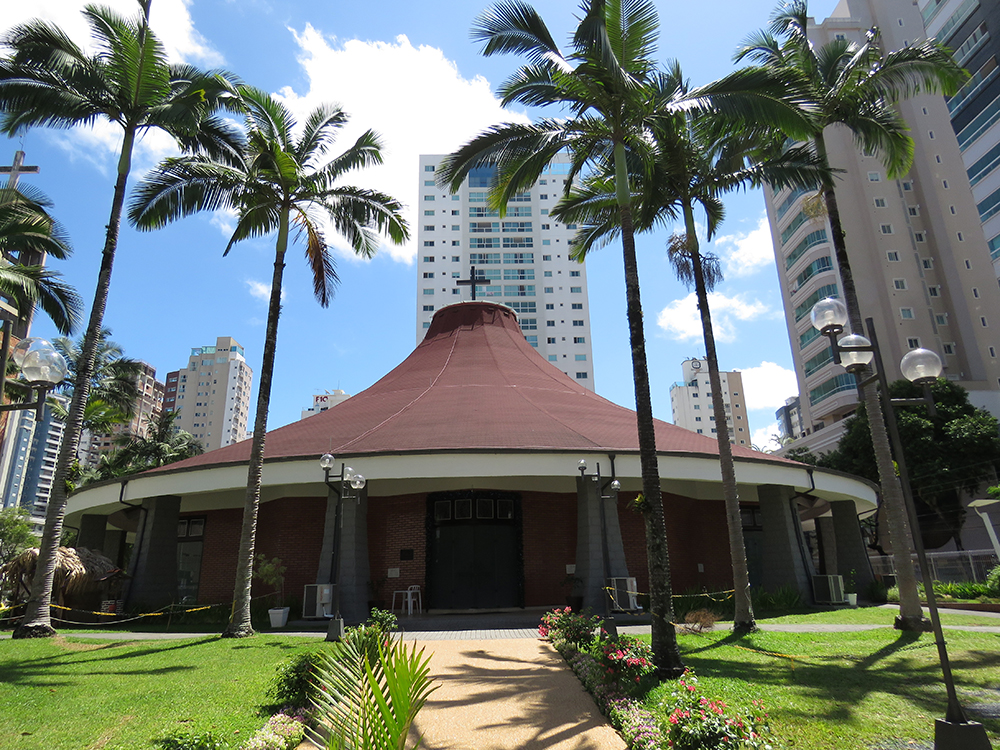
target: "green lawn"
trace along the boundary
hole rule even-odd
[[[686,664],[696,670],[706,696],[743,706],[755,698],[763,700],[770,714],[777,747],[816,750],[931,748],[935,718],[943,718],[946,700],[932,636],[886,630],[843,633],[794,633],[760,632],[740,639],[723,630],[679,637]],[[1000,635],[952,631],[947,634],[950,654],[962,705],[1000,704]],[[982,719],[994,743],[1000,739],[1000,719]],[[670,687],[662,686],[649,696],[652,703],[669,696]]]
[[[840,608],[823,611],[772,617],[760,617],[759,621],[761,625],[774,624],[875,624],[891,627],[898,610],[898,606],[891,608],[872,607],[850,608]],[[955,614],[941,608],[940,614],[943,627],[959,625],[1000,627],[1000,618],[974,615]],[[721,622],[718,627],[723,627]]]
[[[155,747],[155,741],[177,731],[213,731],[236,746],[264,725],[267,714],[261,714],[267,686],[275,672],[275,666],[292,654],[316,645],[313,640],[263,635],[244,640],[222,639],[216,636],[197,639],[157,641],[129,641],[125,633],[122,640],[112,642],[69,638],[12,641],[0,640],[0,738],[0,745],[6,750],[135,750]]]

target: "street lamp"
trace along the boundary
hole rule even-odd
[[[341,555],[342,511],[343,501],[353,499],[360,503],[362,490],[367,484],[366,478],[342,462],[339,476],[335,475],[331,478],[331,472],[337,460],[329,452],[320,457],[320,466],[324,471],[324,481],[328,489],[328,499],[333,492],[337,497],[335,515],[333,545],[330,580],[333,591],[333,605],[334,615],[328,627],[327,641],[340,641],[345,633],[343,620],[340,610],[340,559]]]
[[[864,321],[869,337],[853,334],[837,339],[847,321],[846,307],[838,299],[828,298],[818,302],[811,312],[813,326],[829,339],[834,360],[855,376],[859,393],[871,382],[877,381],[886,416],[886,424],[896,460],[900,482],[925,591],[929,613],[948,698],[946,717],[935,721],[935,750],[990,750],[991,746],[983,725],[969,720],[958,699],[939,615],[931,574],[920,530],[894,408],[900,405],[925,405],[932,416],[936,414],[930,386],[941,374],[943,368],[939,355],[929,350],[920,348],[909,351],[901,360],[900,367],[905,378],[923,387],[924,396],[919,399],[891,399],[872,317]],[[863,379],[863,372],[874,359],[876,373],[867,379]],[[905,540],[894,540],[894,543],[905,544]]]
[[[601,482],[600,463],[596,463],[596,472],[593,476],[598,486],[598,493],[601,531],[603,584],[602,588],[604,605],[604,621],[603,628],[610,637],[617,637],[617,627],[610,610],[611,593],[608,589],[610,584],[610,553],[608,539],[605,500],[615,500],[622,484],[614,477],[614,455],[610,455],[612,463],[612,479],[606,483]],[[578,464],[581,477],[586,477],[587,464],[586,460],[581,459]],[[611,489],[614,494],[605,495],[605,489]]]
[[[5,372],[0,378],[0,412],[36,409],[35,419],[39,421],[43,419],[46,394],[50,389],[64,380],[68,371],[67,363],[61,354],[47,340],[39,338],[27,338],[19,342],[11,352],[10,343],[10,321],[3,321],[3,340],[0,346],[0,361],[5,367],[9,355],[20,370],[21,376],[31,391],[33,400],[25,403],[2,404],[6,382]]]

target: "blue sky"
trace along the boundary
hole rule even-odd
[[[386,142],[385,164],[351,181],[384,190],[406,202],[411,226],[416,226],[418,153],[447,153],[493,123],[527,118],[531,113],[502,110],[492,93],[520,62],[510,55],[484,59],[468,36],[472,20],[488,4],[453,0],[426,3],[392,0],[314,2],[254,0],[152,0],[152,25],[173,58],[205,67],[223,67],[282,98],[301,118],[319,103],[338,102],[353,118],[339,139],[345,146],[364,129],[375,128]],[[242,243],[223,259],[228,217],[204,214],[149,234],[123,227],[105,322],[128,355],[155,365],[159,378],[185,364],[191,346],[214,345],[217,336],[234,336],[244,347],[257,381],[262,351],[267,292],[273,258],[273,237]],[[340,286],[328,310],[315,303],[301,249],[290,249],[268,428],[293,422],[315,393],[340,388],[352,394],[367,388],[408,355],[415,345],[416,243],[384,248],[368,263],[338,250]],[[751,426],[758,445],[775,431],[773,411],[796,391],[762,196],[753,191],[728,197],[726,221],[715,244],[727,276],[712,299],[721,368],[743,370]],[[119,141],[112,127],[73,131],[36,130],[7,142],[0,159],[8,164],[19,148],[41,174],[22,178],[46,192],[73,240],[74,257],[54,264],[91,304],[111,196]],[[664,234],[639,237],[638,248],[654,411],[660,419],[670,420],[669,388],[680,376],[680,361],[705,354],[692,294],[675,279],[664,254]],[[731,53],[745,34],[764,25],[775,3],[758,0],[707,0],[701,3],[657,2],[661,20],[660,59],[678,59],[695,86],[732,71]],[[620,247],[612,245],[594,254],[588,264],[596,391],[616,403],[634,408]],[[36,16],[58,23],[80,44],[88,41],[78,0],[38,0],[32,3],[6,3],[0,22],[4,28]],[[559,40],[572,28],[576,3],[541,0],[535,4]],[[136,177],[173,151],[168,139],[148,136],[139,146],[134,164]],[[812,0],[811,14],[822,20],[834,9],[835,0]],[[39,316],[32,334],[54,336],[50,322]],[[138,6],[131,0],[104,0],[127,15]]]

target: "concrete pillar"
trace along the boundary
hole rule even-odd
[[[126,540],[127,532],[116,529],[109,529],[105,532],[103,550],[105,555],[110,559],[119,567],[123,567],[126,548]]]
[[[369,581],[370,577],[367,544],[367,487],[360,490],[361,500],[349,499],[342,503],[341,544],[340,559],[340,610],[345,623],[350,625],[364,622],[368,616]],[[337,494],[330,492],[324,523],[324,533],[316,579],[316,583],[330,583],[331,577],[334,540]]]
[[[177,544],[178,517],[181,498],[177,496],[162,496],[143,500],[142,505],[146,515],[137,538],[138,549],[133,551],[133,578],[128,597],[128,606],[154,610],[176,601],[178,583],[177,562],[178,553]]]
[[[582,580],[584,605],[599,614],[604,612],[604,572],[601,520],[600,487],[596,476],[577,476],[578,510],[578,533],[576,559],[576,576]],[[609,559],[609,577],[628,577],[617,509],[617,494],[608,487],[604,492],[611,498],[603,500],[607,532]],[[601,484],[611,482],[610,478],[602,477]]]
[[[819,573],[823,575],[836,575],[838,570],[837,559],[837,536],[835,531],[833,517],[820,517],[815,519],[817,540],[819,549],[819,558],[820,562]]]
[[[763,588],[770,591],[783,587],[792,587],[804,601],[811,601],[812,593],[809,579],[811,564],[806,561],[804,540],[797,510],[794,503],[792,489],[783,486],[761,485],[758,490],[764,538],[763,553]]]
[[[854,593],[858,593],[863,599],[867,595],[868,589],[874,578],[869,556],[862,537],[855,504],[851,501],[831,501],[832,515],[832,523],[835,530],[835,539],[837,554],[837,573],[843,577],[845,584],[845,591],[849,591],[849,582],[853,577],[854,585]]]
[[[85,514],[81,517],[79,531],[75,546],[85,548],[89,550],[104,553],[105,530],[107,525],[107,519],[106,515],[90,514]]]

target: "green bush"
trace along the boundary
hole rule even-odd
[[[376,627],[380,629],[385,633],[389,633],[396,629],[398,623],[396,615],[392,612],[380,609],[376,607],[371,609],[367,622],[368,626]]]
[[[934,586],[935,593],[944,596],[956,599],[969,600],[973,600],[990,595],[988,594],[988,584],[964,581],[947,583],[935,581]]]
[[[866,590],[866,596],[867,600],[875,604],[883,604],[888,601],[887,594],[887,589],[883,582],[879,580],[872,580],[869,584]]]
[[[210,731],[194,733],[175,733],[155,743],[162,750],[225,750],[229,749],[229,744]]]
[[[752,592],[752,598],[755,611],[777,611],[786,612],[803,608],[800,595],[796,589],[790,586],[783,586],[773,591],[767,591],[762,589]]]
[[[986,581],[987,595],[991,597],[1000,597],[1000,565],[997,565],[988,573]]]
[[[570,607],[556,609],[543,615],[539,630],[540,636],[554,641],[559,640],[572,644],[582,649],[588,649],[595,640],[595,631],[601,622],[601,618],[590,613],[589,609],[581,614],[573,613]]]
[[[277,671],[268,690],[268,696],[279,706],[291,706],[297,708],[304,708],[310,706],[315,689],[314,684],[314,675],[320,660],[320,653],[316,651],[307,651],[295,655],[278,666]]]

